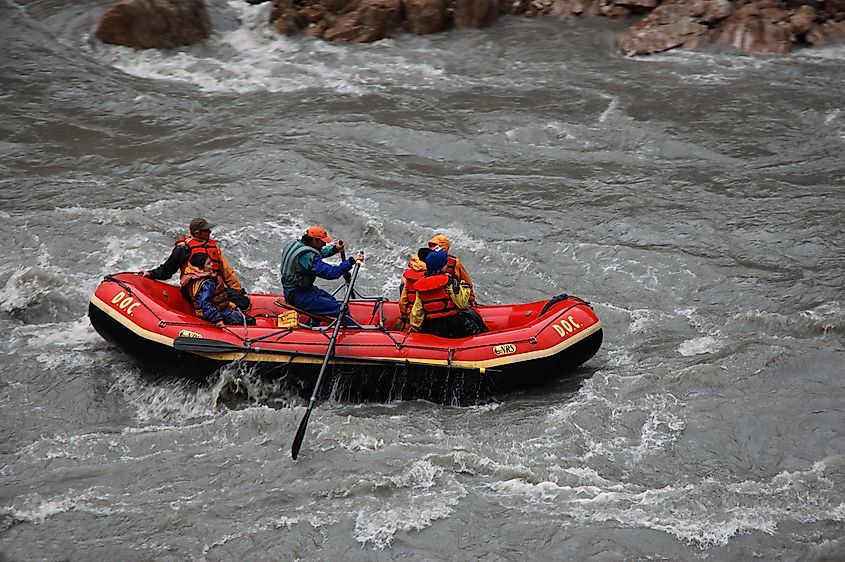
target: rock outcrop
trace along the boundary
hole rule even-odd
[[[389,37],[401,24],[400,12],[401,4],[400,0],[321,0],[304,3],[299,3],[294,0],[274,0],[269,21],[278,32],[287,35],[293,35],[304,29],[308,35],[331,41],[351,42],[355,43],[370,42]]]
[[[309,34],[317,36],[328,41],[337,41],[358,43],[375,41],[392,36],[393,32],[400,24],[400,0],[357,0],[342,7],[339,13],[326,11],[323,20],[324,25],[309,28]],[[315,33],[316,29],[320,29],[320,34]]]
[[[500,13],[531,16],[548,15],[564,20],[581,16],[599,16],[617,19],[640,17],[618,41],[622,52],[630,56],[655,53],[678,47],[691,49],[709,43],[729,45],[743,51],[755,53],[786,53],[797,45],[821,45],[845,39],[845,0],[500,0]]]
[[[210,36],[212,26],[203,0],[122,0],[108,9],[101,17],[94,35],[103,42],[141,49],[152,48],[170,48],[187,45],[200,41]]]
[[[801,44],[818,45],[845,38],[845,0],[818,0],[783,2],[779,0],[667,0],[662,2],[638,22],[620,39],[620,48],[628,56],[654,53],[677,47],[694,48],[704,43],[726,44],[744,52],[781,54],[790,52],[795,46]]]
[[[726,18],[720,25],[714,35],[714,42],[730,45],[740,50],[752,53],[786,53],[790,51],[795,40],[796,34],[790,21],[790,14],[780,6],[779,0],[763,0],[757,3],[746,4]]]
[[[499,13],[498,8],[498,4],[496,0],[454,0],[454,22],[456,26],[467,28],[479,28],[487,26],[493,23],[497,18]]]
[[[451,21],[450,4],[445,0],[404,0],[404,15],[403,28],[409,32],[420,35],[442,32],[449,28]]]
[[[805,34],[805,39],[809,45],[818,46],[833,42],[840,41],[845,39],[845,17],[841,20],[830,20],[819,23],[814,23],[810,30]]]
[[[482,27],[492,24],[500,13],[497,0],[282,0],[273,0],[269,23],[280,33],[290,35],[300,32],[329,41],[356,42],[369,42],[393,36],[394,31],[401,29],[418,34],[434,33],[444,31],[452,26],[467,27]]]
[[[398,29],[417,34],[437,33],[453,27],[482,27],[490,25],[502,14],[534,16],[547,15],[563,20],[583,16],[598,16],[619,19],[638,17],[619,41],[621,51],[629,56],[655,53],[679,47],[694,48],[704,44],[722,44],[750,53],[788,53],[797,45],[818,46],[845,39],[845,0],[272,0],[270,23],[277,32],[286,35],[302,33],[325,40],[358,43],[375,41],[392,36]],[[104,42],[139,48],[168,48],[190,44],[208,37],[212,31],[204,0],[122,0],[103,13],[95,35]],[[259,4],[270,0],[243,0],[251,4]]]
[[[659,5],[638,22],[631,26],[627,35],[620,40],[620,45],[624,53],[630,55],[659,52],[680,46],[694,48],[707,38],[710,32],[710,25],[731,15],[735,9],[730,0],[669,0]]]

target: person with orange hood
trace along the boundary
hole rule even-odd
[[[444,234],[437,234],[429,240],[428,246],[433,252],[438,248],[443,249],[447,254],[447,262],[445,271],[460,282],[466,283],[469,287],[469,302],[470,306],[476,306],[477,304],[474,292],[474,287],[471,279],[467,271],[460,260],[449,252],[451,245],[450,241]]]
[[[469,288],[467,284],[459,281],[446,272],[447,254],[441,247],[425,256],[426,274],[414,284],[417,295],[410,314],[409,321],[411,331],[427,333],[447,338],[458,338],[471,336],[489,331],[482,318],[469,304]]]
[[[422,278],[426,272],[426,265],[424,260],[431,251],[428,247],[421,247],[410,258],[400,284],[400,295],[399,304],[400,318],[397,324],[397,329],[404,330],[408,323],[410,313],[416,299],[415,282]]]

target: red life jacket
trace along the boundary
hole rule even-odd
[[[176,245],[183,244],[189,248],[190,252],[186,261],[180,268],[182,275],[185,275],[186,268],[191,256],[197,253],[204,253],[208,255],[212,262],[214,271],[220,274],[222,267],[221,252],[215,240],[201,240],[191,236],[187,236],[176,241]]]
[[[454,315],[461,311],[446,291],[446,287],[452,280],[451,276],[446,273],[443,273],[431,276],[426,276],[416,281],[415,286],[418,297],[421,299],[426,319],[431,319],[443,318]]]
[[[221,276],[216,273],[202,272],[194,273],[192,272],[180,277],[180,283],[183,294],[193,304],[195,313],[200,319],[205,317],[197,303],[196,297],[203,282],[207,279],[211,279],[216,282],[215,289],[212,298],[212,302],[217,309],[221,311],[231,308],[229,300],[226,291],[226,287]]]
[[[445,269],[446,273],[450,274],[452,277],[456,277],[456,270],[457,258],[451,254],[447,254],[447,263],[444,269]]]
[[[406,295],[409,303],[413,304],[416,299],[416,282],[422,278],[425,275],[425,271],[418,271],[412,268],[408,268],[403,274],[403,278],[406,291]]]

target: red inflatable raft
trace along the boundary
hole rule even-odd
[[[567,374],[592,357],[602,343],[602,325],[589,304],[579,298],[563,295],[533,303],[480,306],[476,308],[491,331],[467,338],[447,339],[427,334],[392,330],[398,319],[398,303],[376,298],[350,300],[350,314],[361,327],[340,329],[334,353],[327,370],[321,394],[339,400],[425,399],[445,403],[472,403],[484,401],[501,392],[532,387]],[[285,389],[307,396],[311,392],[335,326],[325,324],[313,326],[314,321],[284,305],[278,295],[252,294],[250,314],[256,318],[256,325],[219,328],[195,316],[192,306],[182,295],[178,287],[129,273],[106,276],[91,297],[88,316],[97,332],[149,368],[201,379],[230,362],[245,362],[263,377],[282,382]]]

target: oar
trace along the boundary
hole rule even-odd
[[[347,285],[350,285],[351,279],[351,274],[347,271],[343,276],[345,281]],[[346,259],[345,250],[341,250],[340,255],[341,258],[344,262]],[[360,295],[356,293],[353,290],[352,294],[352,298],[358,298]],[[351,291],[351,286],[350,289]]]
[[[180,336],[173,340],[173,346],[175,350],[196,353],[221,353],[232,352],[249,351],[250,350],[242,346],[223,341],[203,338],[196,338]]]
[[[343,274],[343,277],[347,285],[349,285],[351,280],[351,273],[347,272]],[[346,261],[346,258],[345,249],[340,251],[340,256],[342,261]]]
[[[292,458],[296,460],[304,437],[308,421],[312,410],[315,404],[318,391],[328,363],[334,351],[335,344],[340,328],[343,323],[345,315],[348,309],[349,300],[362,262],[358,261],[355,265],[344,299],[341,305],[336,324],[325,355],[305,414],[302,419],[294,439],[291,449]]]
[[[213,339],[180,336],[173,339],[173,348],[179,351],[197,354],[207,353],[211,354],[236,352],[243,353],[253,353],[289,355],[293,353],[297,355],[321,357],[323,354],[312,354],[296,351],[297,352],[281,349],[250,347]]]

